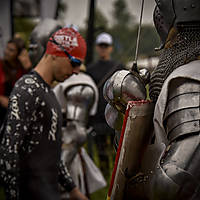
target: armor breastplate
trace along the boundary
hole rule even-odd
[[[91,109],[95,102],[95,94],[94,89],[89,85],[83,84],[81,85],[74,85],[66,89],[64,94],[66,99],[66,113],[65,111],[66,123],[63,127],[63,143],[62,150],[63,148],[62,155],[62,159],[69,167],[72,162],[80,147],[86,142],[87,138],[87,124]]]
[[[92,87],[88,85],[75,85],[75,86],[68,88],[65,92],[66,100],[67,104],[66,111],[66,119],[69,120],[76,120],[81,122],[85,124],[87,124],[89,114],[90,110],[94,103],[95,99],[95,95],[94,91]]]

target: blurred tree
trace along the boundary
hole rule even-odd
[[[133,23],[135,21],[135,17],[129,13],[127,8],[126,1],[122,0],[116,0],[116,2],[115,0],[113,4],[114,10],[113,9],[114,22],[114,26],[128,27],[129,25],[131,28],[131,24],[129,23]]]
[[[95,14],[95,35],[96,37],[99,33],[103,32],[107,32],[108,30],[108,21],[107,19],[103,14],[100,9],[97,8]]]
[[[130,51],[133,47],[135,44],[135,32],[133,31],[135,26],[135,17],[128,12],[127,6],[125,1],[123,0],[117,0],[113,2],[114,11],[113,9],[114,24],[110,30],[110,32],[112,35],[115,43],[114,44],[113,59],[115,59],[121,61],[122,63],[126,63],[130,56]]]
[[[19,12],[18,15],[14,16],[14,34],[20,35],[25,41],[28,46],[29,38],[30,34],[33,29],[37,24],[39,21],[39,16],[29,16],[21,15],[21,17]],[[59,20],[64,20],[64,13],[68,12],[67,11],[68,5],[67,7],[67,2],[66,2],[59,0],[58,2],[57,17],[55,17]],[[36,0],[37,3],[38,0]],[[21,10],[17,11],[20,12],[20,11]]]
[[[27,45],[29,38],[29,36],[30,34],[33,29],[37,23],[32,19],[34,18],[20,17],[14,17],[14,34],[19,34],[25,41]]]
[[[95,11],[95,16],[94,23],[95,25],[94,35],[95,39],[96,37],[100,32],[109,31],[108,25],[108,21],[104,14],[102,13],[100,9],[96,8]],[[86,34],[86,28],[82,28],[81,30],[80,28],[80,32],[85,38]],[[86,21],[85,19],[85,24],[89,23],[88,22],[88,18]]]
[[[68,7],[67,2],[63,0],[59,0],[58,3],[58,7],[57,11],[56,16],[57,19],[63,21],[63,23],[65,19],[65,15],[68,9]]]
[[[149,57],[150,56],[156,56],[157,54],[154,49],[160,45],[160,40],[155,28],[153,26],[149,25],[143,25],[142,27],[140,43],[139,52],[141,55]]]
[[[133,60],[135,56],[135,52],[136,44],[137,39],[138,25],[135,20],[135,16],[131,15],[128,11],[126,3],[126,1],[122,0],[115,0],[113,4],[113,8],[114,8],[113,12],[114,24],[110,30],[110,32],[113,36],[114,40],[114,45],[113,58],[117,60],[119,60],[123,63],[126,63]],[[138,54],[139,58],[140,56],[145,57],[156,56],[156,52],[154,50],[155,47],[159,46],[159,39],[154,27],[150,25],[142,25],[140,39],[139,49]]]
[[[102,32],[109,32],[108,24],[108,20],[107,19],[101,11],[101,10],[97,8],[95,11],[95,15],[94,26],[95,27],[94,32],[94,37],[96,40],[97,35],[101,33]],[[94,51],[94,60],[96,60],[98,56],[97,55],[96,51]],[[94,44],[95,46],[95,43]]]
[[[109,28],[108,27],[108,21],[104,14],[102,13],[100,9],[96,8],[95,7],[95,11],[94,26],[94,39],[96,39],[96,37],[99,33],[104,32],[110,32]],[[86,28],[83,28],[79,30],[81,34],[85,39],[86,37],[86,32],[87,32]],[[96,60],[97,58],[96,50],[95,52],[94,50],[94,55],[93,60]],[[88,22],[88,18],[85,22],[86,25]],[[95,46],[95,43],[94,44]]]

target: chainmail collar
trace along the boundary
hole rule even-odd
[[[164,82],[171,73],[177,68],[192,61],[197,60],[197,58],[200,54],[200,27],[192,28],[185,29],[179,32],[175,41],[171,44],[169,48],[167,48],[163,49],[159,57],[159,61],[158,65],[154,70],[152,73],[150,80],[149,88],[150,92],[150,97],[152,101],[156,102],[159,95]]]

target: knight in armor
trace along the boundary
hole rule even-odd
[[[88,123],[89,117],[94,115],[96,113],[98,101],[98,90],[94,81],[89,75],[85,73],[86,69],[82,64],[80,73],[71,77],[62,83],[57,84],[54,89],[57,98],[62,108],[63,118],[63,129],[62,127],[63,138],[62,155],[61,157],[65,164],[68,168],[72,177],[75,182],[79,187],[81,191],[89,197],[89,194],[105,186],[106,183],[99,169],[95,165],[86,152],[83,146],[87,141],[88,135],[88,130],[92,127],[88,127]],[[95,172],[89,170],[93,170],[95,167]],[[90,168],[91,164],[94,167]]]
[[[200,76],[199,72],[200,64],[199,58],[200,52],[200,2],[197,0],[194,1],[190,0],[179,1],[181,0],[175,0],[168,2],[162,0],[156,2],[156,6],[154,12],[154,23],[157,31],[161,39],[163,49],[161,52],[158,65],[151,75],[150,84],[150,98],[155,102],[154,121],[154,126],[156,142],[165,144],[166,148],[159,162],[160,166],[153,179],[154,193],[152,198],[157,199],[159,195],[166,199],[177,199],[196,200],[200,198],[200,175],[198,171],[200,155],[198,152],[200,147],[199,142],[200,124],[199,126],[200,114],[199,110],[200,104]]]
[[[199,162],[200,156],[199,152],[200,114],[200,75],[199,71],[200,65],[200,2],[197,0],[156,0],[156,4],[154,12],[154,21],[155,27],[160,37],[162,44],[159,49],[161,50],[159,58],[159,63],[150,76],[149,88],[150,98],[155,105],[153,116],[153,130],[154,136],[145,149],[144,156],[137,161],[141,164],[135,174],[131,177],[127,177],[129,184],[125,193],[126,199],[165,200],[195,200],[200,199],[200,183]],[[109,103],[107,111],[109,115],[112,110],[115,121],[111,120],[108,114],[107,120],[113,128],[117,129],[117,119],[119,119],[119,113],[124,114],[124,110],[129,100],[139,101],[146,98],[145,83],[137,73],[119,72],[111,77],[104,87],[105,96]],[[130,80],[134,83],[132,89],[130,89]],[[134,130],[129,130],[133,138],[134,136]],[[153,152],[154,146],[158,151]],[[117,86],[121,85],[121,91]],[[129,170],[127,166],[126,172]],[[118,198],[110,198],[113,200]],[[138,91],[142,92],[139,95]],[[127,194],[127,191],[132,194]]]

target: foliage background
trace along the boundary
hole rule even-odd
[[[136,44],[138,29],[138,24],[136,23],[135,16],[128,11],[126,1],[122,0],[114,0],[113,3],[113,7],[112,14],[114,22],[112,26],[108,26],[108,20],[98,8],[96,8],[95,13],[95,17],[94,21],[95,25],[94,39],[100,32],[106,32],[110,33],[113,37],[114,41],[114,50],[112,55],[113,59],[125,64],[130,61],[134,61]],[[154,50],[154,48],[159,46],[159,38],[156,32],[154,27],[150,25],[142,25],[140,41],[138,56],[142,58],[148,57],[157,56],[157,54]],[[26,42],[28,47],[29,36],[31,32],[39,20],[36,20],[32,18],[18,17],[14,17],[14,33],[18,33],[24,38]],[[58,7],[57,18],[58,20],[63,21],[63,13],[67,12],[68,8],[67,4],[64,4],[61,0]],[[87,27],[88,19],[85,22],[85,28],[80,29],[81,34],[86,38],[87,31]],[[98,58],[94,50],[94,60]]]

